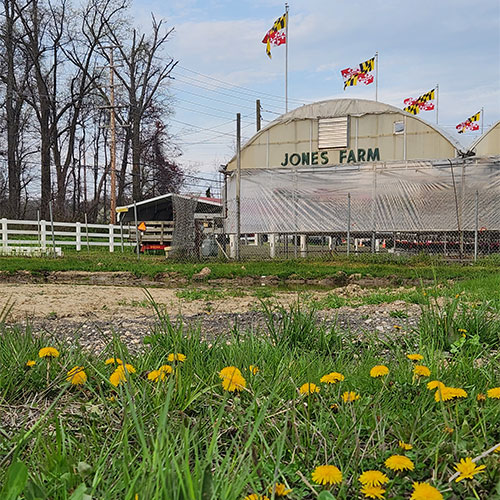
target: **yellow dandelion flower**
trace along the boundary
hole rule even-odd
[[[125,372],[123,365],[119,365],[111,375],[110,375],[109,379],[110,383],[116,387],[127,380]]]
[[[427,383],[427,389],[432,390],[437,389],[435,388],[443,389],[445,386],[445,384],[437,380],[434,380]]]
[[[254,365],[250,365],[249,368],[250,372],[254,375],[256,375],[259,371],[259,370],[258,366]]]
[[[229,366],[224,368],[219,372],[219,377],[222,379],[229,377],[230,378],[235,375],[237,375],[241,376],[242,374],[240,370],[236,367],[233,366]]]
[[[328,485],[340,484],[342,481],[342,473],[338,467],[331,465],[322,465],[317,467],[312,474],[312,478],[314,482],[318,484]]]
[[[476,400],[479,402],[485,401],[486,399],[486,395],[482,393],[478,393],[476,397]]]
[[[358,394],[354,391],[347,391],[343,393],[342,398],[345,403],[349,402],[353,402],[360,399],[360,395]]]
[[[26,363],[27,368],[28,367],[32,367],[36,365],[36,361],[32,360],[28,360]]]
[[[420,361],[424,359],[423,355],[416,353],[414,354],[407,354],[407,358],[413,361]]]
[[[488,398],[500,399],[500,387],[496,387],[488,390],[487,393]]]
[[[443,432],[450,434],[450,435],[453,434],[454,430],[454,429],[447,426],[445,426],[443,430]]]
[[[149,372],[147,377],[148,379],[156,382],[164,380],[168,374],[172,373],[173,371],[172,367],[169,365],[163,365],[157,370],[153,370]]]
[[[186,360],[186,356],[184,354],[180,353],[170,353],[167,358],[169,362],[180,361],[178,362],[183,362]]]
[[[286,485],[283,483],[275,483],[274,486],[269,487],[269,491],[272,495],[274,488],[275,496],[278,497],[282,497],[286,496],[293,491],[291,490],[293,489],[287,489]]]
[[[384,462],[385,466],[390,469],[394,471],[414,470],[414,464],[408,457],[401,455],[392,455]]]
[[[246,381],[241,375],[235,374],[231,377],[227,377],[223,378],[222,382],[222,386],[224,390],[229,391],[227,392],[242,391],[246,386]]]
[[[345,377],[340,373],[336,372],[332,372],[330,373],[325,375],[320,378],[320,382],[323,383],[334,384],[340,381],[344,381]]]
[[[413,372],[415,376],[420,377],[429,377],[431,373],[429,368],[423,365],[415,365]]]
[[[131,373],[136,373],[136,369],[130,364],[126,363],[124,364],[120,364],[117,369],[120,369],[121,367],[122,371],[124,366],[127,372],[133,374]]]
[[[245,497],[243,500],[269,500],[269,498],[268,497],[264,495],[261,495],[254,493]]]
[[[299,389],[300,394],[312,394],[320,392],[320,389],[316,384],[312,383],[304,383]]]
[[[467,330],[462,328],[459,328],[458,331],[460,333],[467,334]]]
[[[39,356],[40,358],[49,357],[53,357],[57,358],[60,354],[58,350],[52,347],[46,347],[39,350]]]
[[[359,480],[363,485],[374,486],[379,486],[388,483],[389,479],[386,474],[380,471],[376,470],[369,470],[364,472],[360,475]]]
[[[473,479],[473,475],[483,472],[486,467],[485,465],[478,466],[474,463],[470,457],[465,458],[467,459],[461,459],[459,463],[455,464],[455,470],[461,474],[456,478],[456,482],[462,481],[464,479]]]
[[[123,362],[120,358],[116,358],[112,357],[107,359],[106,358],[105,365],[114,364],[119,364],[119,365],[123,364]]]
[[[332,409],[334,413],[337,413],[339,409],[339,408],[338,404],[334,403],[330,405],[330,409]]]
[[[388,367],[384,365],[375,365],[370,371],[370,376],[374,378],[381,377],[388,375],[389,371]]]
[[[463,389],[459,388],[447,387],[442,388],[438,388],[436,392],[434,397],[436,402],[442,401],[446,401],[451,400],[455,398],[463,398],[467,397],[467,392]]]
[[[500,453],[500,445],[498,446],[494,449],[494,453]]]
[[[384,499],[384,494],[386,490],[384,489],[380,486],[374,486],[366,484],[365,485],[364,484],[360,490],[360,492],[366,497],[364,498],[379,499]]]
[[[399,330],[400,330],[403,328],[399,325],[394,325],[393,328]]]
[[[443,500],[443,496],[436,488],[425,482],[416,482],[412,485],[414,490],[409,500]]]
[[[413,449],[413,446],[411,444],[403,442],[404,441],[399,440],[398,444],[400,448],[407,451]]]
[[[80,366],[76,366],[70,370],[67,374],[67,376],[66,380],[72,384],[73,385],[83,385],[87,380],[87,376],[84,370],[84,367]]]

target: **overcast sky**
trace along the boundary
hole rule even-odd
[[[352,98],[375,99],[375,85],[350,87],[344,92],[340,69],[354,67],[379,52],[379,101],[403,108],[403,99],[420,95],[439,85],[439,126],[457,137],[464,146],[477,137],[478,133],[455,134],[455,126],[484,107],[485,130],[500,119],[500,0],[419,0],[415,1],[387,0],[382,2],[362,0],[291,0],[289,16],[289,110],[305,103],[334,98]],[[178,62],[171,88],[175,112],[171,127],[183,152],[180,162],[202,172],[213,172],[233,155],[234,147],[235,114],[239,111],[243,117],[243,135],[248,140],[255,131],[255,99],[262,99],[264,124],[284,112],[284,76],[285,46],[272,47],[272,61],[267,57],[262,39],[275,20],[284,13],[284,3],[276,0],[229,1],[223,0],[143,1],[133,0],[133,16],[146,29],[151,13],[176,29],[166,51]],[[435,112],[429,111],[418,116],[435,124]]]

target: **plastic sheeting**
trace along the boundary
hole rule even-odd
[[[447,161],[407,162],[384,164],[287,169],[258,169],[241,171],[241,233],[322,233],[347,231],[348,221],[352,232],[433,231],[473,231],[476,226],[476,211],[478,216],[478,225],[481,230],[500,230],[500,157],[457,159]],[[226,233],[236,233],[236,172],[228,180]],[[348,208],[348,195],[350,195],[350,215]]]

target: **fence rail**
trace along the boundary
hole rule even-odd
[[[87,224],[79,222],[52,222],[41,220],[14,220],[3,218],[0,221],[0,233],[1,237],[0,248],[0,253],[12,253],[12,247],[23,247],[35,249],[39,249],[43,252],[53,250],[57,247],[73,247],[78,251],[92,247],[108,247],[109,252],[114,252],[116,248],[122,248],[135,246],[134,242],[129,239],[129,226],[106,224]]]
[[[474,230],[392,231],[344,231],[280,233],[262,233],[242,234],[240,242],[240,259],[248,260],[314,258],[328,258],[339,254],[356,255],[367,253],[402,255],[425,253],[439,255],[454,259],[472,259],[500,252],[500,230],[487,230],[476,223]],[[79,251],[95,247],[108,248],[109,252],[136,246],[136,226],[55,222],[28,220],[13,220],[2,218],[0,222],[0,254],[29,255],[61,254],[61,247],[68,248],[72,247]],[[199,239],[196,251],[189,253],[176,252],[174,258],[184,260],[219,258],[232,260],[236,258],[236,234],[222,234],[208,231]],[[140,248],[145,243],[171,241],[172,223],[168,223],[168,231],[160,232],[149,223],[148,232],[139,236]]]

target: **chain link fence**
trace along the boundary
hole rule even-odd
[[[220,239],[230,258],[236,258],[238,243],[240,259],[266,259],[325,258],[337,254],[386,253],[396,255],[410,255],[424,253],[459,259],[469,259],[500,252],[500,157],[474,157],[440,161],[415,161],[301,169],[259,169],[243,171],[241,175],[240,214],[241,235],[238,242],[237,234],[236,173],[228,177],[224,233]]]

